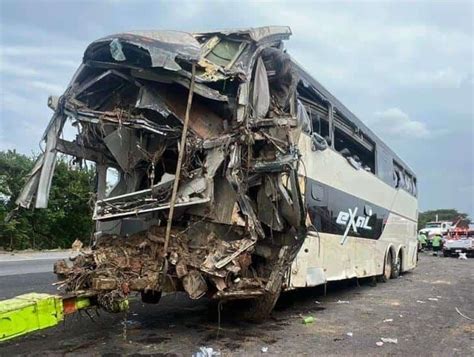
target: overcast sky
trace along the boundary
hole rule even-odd
[[[1,31],[0,48],[0,150],[11,149],[24,153],[38,152],[38,142],[51,114],[45,103],[49,94],[61,95],[81,60],[82,54],[88,43],[107,34],[140,29],[172,29],[188,31],[204,31],[213,29],[271,25],[289,25],[294,33],[286,45],[290,52],[303,66],[394,149],[417,174],[420,193],[420,209],[455,208],[468,213],[474,218],[474,115],[473,2],[440,1],[305,2],[183,1],[147,2],[121,0],[97,1],[42,1],[0,0]]]

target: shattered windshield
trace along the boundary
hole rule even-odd
[[[207,54],[205,56],[206,59],[214,63],[223,67],[230,67],[235,61],[242,52],[246,45],[245,43],[228,39],[221,39],[217,37],[213,37],[205,44],[208,48]]]

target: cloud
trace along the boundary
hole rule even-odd
[[[2,59],[0,63],[0,73],[3,74],[20,77],[29,77],[36,76],[40,73],[37,70],[23,66],[14,64],[9,62]]]
[[[424,123],[411,119],[408,114],[407,114],[400,109],[395,107],[396,108],[390,108],[383,111],[378,111],[374,113],[374,118],[368,122],[374,126],[376,131],[394,137],[426,138],[432,137],[432,133]]]
[[[402,73],[398,78],[399,83],[405,86],[411,86],[425,88],[431,88],[448,89],[459,88],[463,82],[473,74],[464,74],[449,67],[440,69],[429,71],[417,71],[408,76],[408,73]]]
[[[42,56],[47,55],[48,57],[65,56],[71,56],[81,54],[84,49],[79,47],[72,47],[71,45],[63,47],[44,45],[40,46],[36,45],[13,45],[9,46],[2,46],[0,53],[4,56],[15,57],[19,57],[24,59],[29,57]]]
[[[33,81],[29,84],[32,86],[39,89],[50,92],[50,94],[58,95],[64,92],[65,88],[62,86],[57,84],[51,83],[44,81]]]

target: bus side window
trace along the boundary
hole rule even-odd
[[[317,184],[312,184],[311,189],[311,195],[314,200],[318,202],[322,202],[325,201],[325,193],[324,189],[321,185]]]
[[[371,152],[351,136],[336,127],[334,134],[334,142],[335,140],[334,149],[338,152],[348,160],[354,167],[361,168],[369,172],[375,173],[375,150],[373,147]]]
[[[297,103],[297,120],[303,131],[305,133],[310,135],[313,130],[312,127],[312,120],[311,120],[305,107],[298,98]]]
[[[396,188],[400,188],[405,189],[406,185],[403,171],[402,167],[394,161],[393,160],[393,164],[394,182],[394,187]]]

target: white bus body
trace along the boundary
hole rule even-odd
[[[400,257],[402,273],[415,268],[417,261],[417,242],[416,238],[417,218],[417,199],[402,189],[396,189],[387,184],[371,173],[351,166],[345,158],[331,149],[320,151],[311,151],[311,139],[306,135],[302,135],[299,145],[303,152],[307,175],[307,192],[314,186],[320,188],[306,193],[308,207],[311,215],[311,204],[325,200],[324,204],[335,209],[330,214],[337,215],[341,212],[357,209],[356,217],[366,217],[365,207],[376,208],[381,214],[383,229],[378,239],[362,238],[353,235],[353,227],[351,227],[347,239],[341,243],[342,235],[319,232],[311,229],[292,266],[289,288],[316,286],[331,281],[353,278],[359,278],[382,275],[387,254]],[[342,196],[345,201],[330,201],[333,193],[338,194],[338,199]],[[316,197],[319,193],[323,197]],[[372,226],[372,230],[377,228]]]

